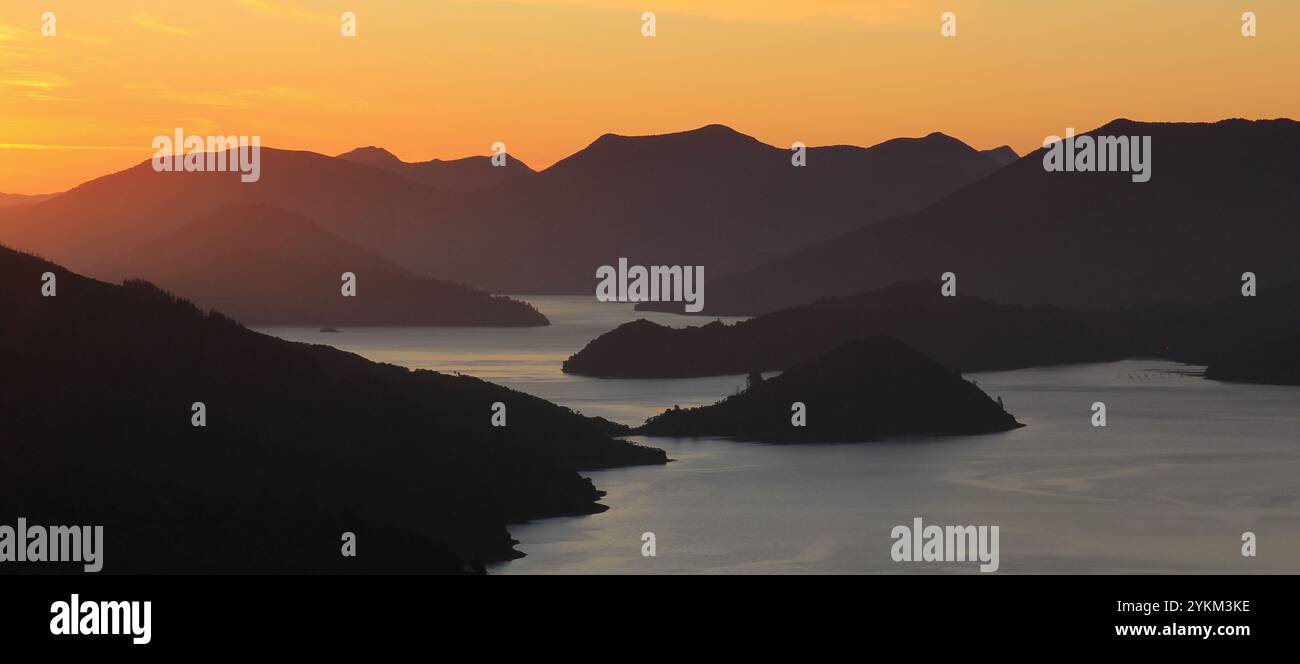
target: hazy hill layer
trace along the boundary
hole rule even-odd
[[[61,195],[0,220],[0,240],[13,247],[37,252],[81,272],[94,274],[122,253],[176,232],[191,221],[229,205],[263,204],[307,216],[327,232],[384,257],[387,249],[404,244],[423,223],[420,219],[437,208],[446,195],[395,174],[368,166],[313,153],[262,148],[259,181],[242,183],[238,172],[155,172],[150,162],[87,182]]]
[[[0,208],[37,203],[51,198],[55,194],[35,195],[28,195],[0,193]]]
[[[109,260],[99,272],[117,279],[139,277],[164,285],[167,289],[204,306],[219,310],[249,324],[488,326],[547,325],[547,319],[529,304],[439,280],[417,277],[405,269],[324,232],[304,216],[264,206],[227,206],[197,219],[169,235]],[[346,271],[356,276],[356,297],[342,297],[342,276]]]

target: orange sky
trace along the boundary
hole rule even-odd
[[[191,134],[260,135],[267,146],[337,153],[361,145],[382,145],[409,161],[487,154],[496,140],[534,167],[545,166],[585,146],[601,133],[660,133],[720,122],[776,145],[871,144],[894,137],[943,131],[982,149],[1008,143],[1022,153],[1069,126],[1087,130],[1119,116],[1143,120],[1213,120],[1228,117],[1300,117],[1300,2],[1289,0],[532,0],[513,2],[403,0],[5,0],[0,8],[0,193],[40,193],[60,190],[149,158],[153,137],[181,127]],[[1258,37],[1242,38],[1240,14],[1248,9],[1258,16]],[[340,35],[340,13],[357,14],[358,37]],[[641,36],[641,12],[657,12],[657,37]],[[957,13],[957,36],[940,36],[940,14]],[[57,35],[41,36],[42,12],[55,12]]]

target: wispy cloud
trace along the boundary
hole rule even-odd
[[[67,80],[59,74],[37,71],[16,71],[10,70],[0,75],[5,78],[0,79],[0,84],[8,86],[41,90],[47,91],[67,86]]]
[[[243,108],[256,106],[262,102],[268,101],[287,102],[312,102],[318,100],[318,95],[312,91],[286,86],[265,86],[253,88],[237,88],[201,91],[191,90],[177,90],[150,85],[135,85],[128,88],[156,98],[175,102],[205,106],[238,107]]]
[[[649,4],[642,0],[455,0],[467,4],[520,4],[546,6],[563,6],[602,10],[623,11],[639,16],[643,11],[654,11],[662,15],[672,14],[698,16],[723,21],[762,22],[783,22],[813,20],[847,21],[858,24],[873,25],[895,24],[929,16],[937,22],[943,3],[952,4],[952,0],[850,0],[805,0],[794,2],[757,3],[750,0],[656,0]],[[976,0],[965,0],[966,7]]]
[[[258,11],[305,19],[324,21],[339,21],[339,15],[333,15],[315,11],[306,8],[296,3],[287,2],[283,0],[238,0],[239,4]]]
[[[43,71],[6,70],[0,73],[0,91],[9,90],[15,95],[20,95],[28,99],[40,101],[74,101],[78,102],[86,100],[59,95],[58,91],[70,86],[67,79],[59,74]]]
[[[77,145],[32,144],[28,143],[0,143],[0,149],[13,150],[56,151],[68,151],[97,150],[142,152],[141,146]]]
[[[5,24],[0,24],[0,42],[13,41],[19,41],[25,38],[26,32]]]
[[[187,36],[192,34],[190,30],[168,24],[155,17],[143,14],[138,14],[130,17],[130,22],[139,27],[152,30],[182,36]]]
[[[111,45],[113,40],[101,35],[92,35],[73,33],[60,38],[82,43],[96,45]]]

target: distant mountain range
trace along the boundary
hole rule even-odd
[[[439,231],[439,240],[408,259],[413,267],[500,292],[591,293],[597,268],[626,256],[633,265],[703,265],[707,278],[754,266],[877,220],[912,212],[1000,168],[999,160],[942,134],[892,140],[872,147],[835,146],[807,148],[805,167],[792,166],[792,150],[771,146],[718,124],[690,131],[652,136],[603,135],[586,148],[534,176],[512,179],[506,185],[452,202]]]
[[[862,218],[858,229],[741,273],[706,280],[705,315],[755,315],[809,302],[818,298],[867,291],[910,279],[937,280],[945,271],[957,275],[959,292],[1015,304],[1049,303],[1080,308],[1112,308],[1160,302],[1206,303],[1229,297],[1239,288],[1242,273],[1250,271],[1275,284],[1300,277],[1295,251],[1300,238],[1300,122],[1284,120],[1228,120],[1212,123],[1152,123],[1116,120],[1088,134],[1152,137],[1152,177],[1148,183],[1132,183],[1129,173],[1046,172],[1041,149],[957,191],[921,211],[877,223]],[[680,310],[680,306],[642,305],[645,309]]]
[[[179,231],[195,219],[229,205],[260,205],[303,215],[324,231],[420,276],[450,280],[500,292],[592,293],[597,268],[625,256],[636,262],[705,265],[706,277],[753,266],[876,220],[912,212],[998,169],[1006,154],[984,154],[940,133],[914,139],[896,139],[868,148],[841,146],[808,148],[806,167],[792,166],[790,150],[767,145],[722,126],[712,125],[691,131],[657,136],[602,136],[586,148],[537,174],[512,157],[503,168],[492,167],[487,157],[409,164],[378,148],[363,148],[335,157],[263,147],[260,181],[243,184],[235,173],[156,173],[149,162],[88,182],[40,204],[15,209],[0,217],[0,241],[37,252],[92,275],[107,274],[119,256]]]
[[[518,556],[505,524],[541,517],[600,512],[599,493],[577,470],[666,462],[664,452],[610,438],[617,426],[481,380],[379,364],[324,346],[293,343],[249,331],[220,313],[206,313],[142,281],[116,286],[82,277],[46,261],[0,247],[0,367],[0,430],[6,461],[0,465],[0,512],[50,523],[103,525],[110,539],[105,572],[445,572],[482,570],[482,563]],[[343,532],[357,535],[358,558],[339,555]],[[493,427],[490,421],[495,401],[506,405],[509,427]],[[42,274],[55,274],[56,296],[42,297]],[[193,427],[194,401],[205,405],[205,426]]]
[[[876,336],[849,342],[794,366],[769,381],[753,376],[747,390],[710,405],[687,409],[673,408],[648,420],[637,432],[652,435],[687,437],[719,436],[778,443],[821,442],[864,442],[892,436],[917,434],[936,435],[989,433],[1021,427],[1011,415],[973,384],[897,340],[886,336]],[[794,419],[800,415],[806,417],[797,426]]]
[[[1040,151],[1019,159],[1006,147],[981,152],[942,134],[891,140],[869,148],[838,146],[808,148],[805,167],[792,166],[791,153],[716,124],[676,134],[629,137],[609,134],[539,173],[512,158],[504,168],[492,167],[487,157],[406,164],[380,148],[361,148],[337,157],[263,148],[261,181],[245,185],[232,173],[155,173],[148,163],[92,181],[41,203],[5,208],[0,216],[0,241],[38,252],[93,275],[120,275],[122,257],[181,231],[187,224],[229,205],[263,205],[306,217],[320,230],[414,276],[465,284],[495,292],[592,294],[597,268],[625,257],[634,265],[697,265],[705,267],[704,314],[754,315],[914,280],[933,281],[947,271],[957,275],[959,292],[1007,304],[1049,303],[1080,310],[1173,302],[1210,303],[1230,296],[1247,270],[1274,284],[1300,277],[1291,249],[1300,239],[1300,124],[1290,120],[1154,123],[1116,120],[1088,134],[1152,137],[1152,179],[1134,184],[1127,173],[1045,172]],[[680,311],[678,304],[648,304],[645,309]]]

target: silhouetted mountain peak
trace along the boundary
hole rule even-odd
[[[722,124],[714,123],[689,130],[659,134],[637,135],[626,135],[611,133],[604,133],[588,147],[605,144],[628,142],[637,143],[668,142],[683,140],[714,141],[730,141],[751,143],[758,141],[752,137],[741,133],[732,128]]]
[[[404,163],[401,159],[386,149],[374,146],[357,147],[350,151],[337,155],[337,158],[372,165],[387,165]]]
[[[605,134],[601,138],[608,142],[619,142],[712,145],[749,145],[762,144],[757,139],[721,124],[710,124],[695,129],[678,132],[637,136],[625,136],[614,134]]]
[[[940,132],[933,132],[923,137],[901,137],[887,140],[867,148],[854,148],[871,153],[877,158],[936,159],[954,159],[974,156],[979,152],[959,139]]]
[[[604,172],[616,164],[659,162],[699,163],[707,161],[746,159],[759,152],[770,152],[775,149],[752,137],[720,124],[711,124],[693,130],[664,134],[632,136],[609,133],[603,134],[584,149],[556,163],[547,172],[553,174],[573,171],[597,173]]]
[[[701,137],[711,137],[719,139],[725,139],[749,141],[757,141],[752,137],[744,134],[726,125],[718,123],[712,123],[693,130],[684,131],[679,133],[683,135],[691,135]]]
[[[927,134],[922,140],[933,141],[941,141],[962,143],[959,140],[942,132],[937,131]]]

